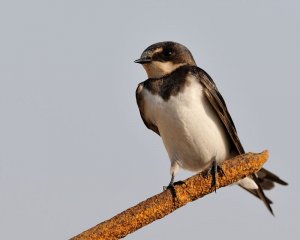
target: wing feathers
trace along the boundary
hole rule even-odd
[[[224,100],[210,76],[203,70],[197,67],[198,76],[200,81],[204,87],[204,92],[208,99],[210,103],[213,107],[217,113],[224,125],[238,153],[241,154],[245,153],[244,149],[237,134],[236,128],[230,115],[228,111]],[[273,211],[270,205],[272,201],[266,197],[260,184],[258,177],[254,174],[252,174],[251,177],[254,180],[258,187],[258,189],[253,190],[245,189],[254,195],[262,200],[273,216]]]

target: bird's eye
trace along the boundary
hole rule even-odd
[[[164,55],[167,57],[169,57],[174,53],[170,50],[166,50],[164,53]]]

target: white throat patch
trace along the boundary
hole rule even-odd
[[[179,67],[183,65],[185,65],[185,63],[179,63],[175,64],[169,61],[167,62],[152,61],[151,63],[142,64],[147,73],[149,79],[150,78],[160,78],[164,76],[169,74]]]

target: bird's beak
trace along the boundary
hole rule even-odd
[[[144,64],[152,62],[151,61],[151,59],[149,58],[141,58],[134,61],[135,63]]]

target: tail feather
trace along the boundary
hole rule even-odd
[[[258,179],[262,186],[262,188],[268,190],[273,188],[274,187],[274,183],[277,183],[283,185],[288,185],[288,183],[281,179],[276,175],[269,171],[263,168],[257,173],[257,175]]]
[[[265,196],[267,195],[265,195],[260,183],[259,182],[258,178],[255,173],[254,175],[253,173],[252,177],[255,182],[258,186],[258,189],[255,190],[257,193],[259,197],[264,203],[265,205],[273,216],[274,216],[274,214],[270,204],[267,197]]]
[[[274,214],[270,204],[274,203],[265,195],[263,190],[268,190],[272,189],[275,185],[275,183],[277,183],[283,185],[288,185],[288,183],[281,179],[277,176],[271,172],[263,168],[256,174],[252,174],[251,177],[254,181],[258,187],[257,189],[249,189],[244,187],[240,185],[241,187],[258,198],[263,201],[265,205],[268,209],[273,216]]]
[[[260,200],[261,199],[259,195],[258,194],[256,189],[248,189],[240,185],[239,186],[241,187],[245,190],[252,194],[252,195],[256,197]],[[267,196],[266,199],[268,203],[269,204],[273,204],[273,202],[274,201],[270,200]]]

